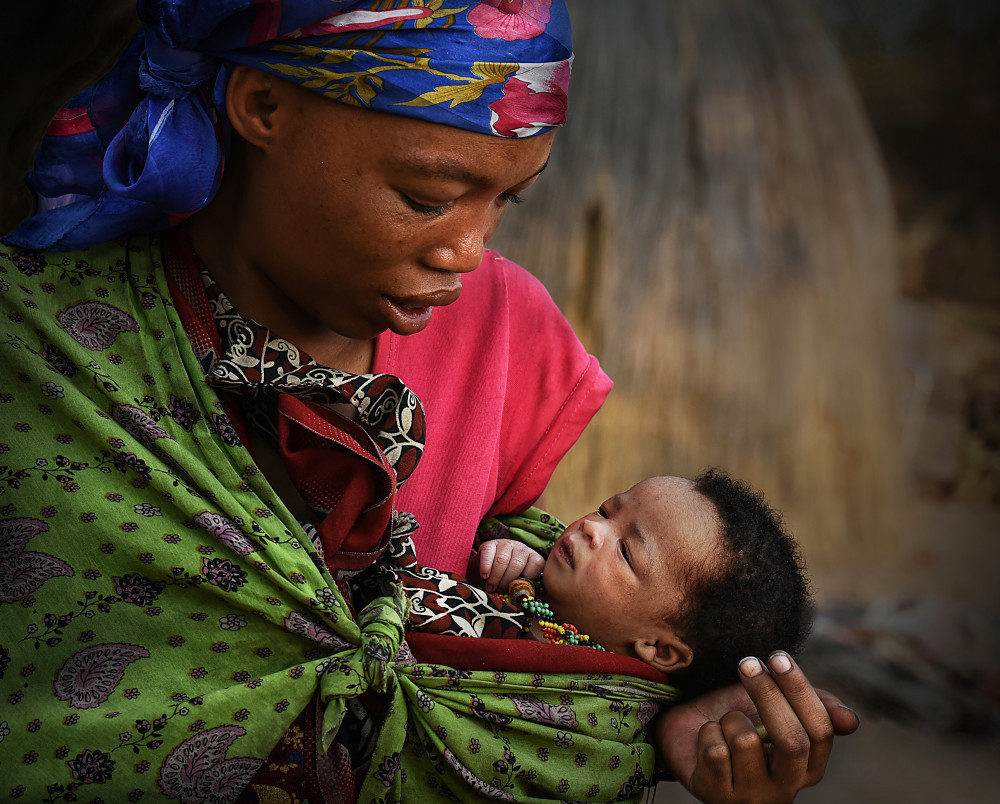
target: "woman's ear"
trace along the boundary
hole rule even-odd
[[[238,65],[233,68],[227,88],[226,99],[227,115],[235,131],[249,143],[263,149],[267,148],[274,135],[274,114],[284,100],[283,86],[279,85],[280,79],[268,73],[243,65]]]
[[[678,671],[690,665],[693,659],[693,651],[687,644],[674,630],[665,624],[661,624],[657,629],[656,633],[647,637],[637,639],[633,644],[633,648],[637,657],[661,672],[665,674]]]

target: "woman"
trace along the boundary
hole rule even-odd
[[[391,609],[355,624],[337,585],[414,524],[392,507],[416,514],[420,560],[445,570],[464,571],[475,523],[486,514],[522,509],[539,496],[554,466],[605,398],[610,385],[537,282],[484,247],[504,212],[544,169],[555,126],[564,119],[570,56],[566,10],[561,2],[213,2],[140,2],[146,30],[105,79],[70,102],[53,123],[30,179],[40,211],[9,235],[0,263],[5,314],[3,390],[9,430],[0,509],[3,692],[8,705],[0,752],[12,796],[72,800],[90,792],[228,801],[276,787],[301,798],[312,788],[296,755],[320,740],[324,756],[349,758],[371,735],[348,727],[357,698],[380,685],[371,668],[372,644],[399,646]],[[673,711],[657,725],[667,763],[694,793],[710,801],[785,801],[822,776],[834,729],[847,734],[857,723],[833,701],[824,706],[796,668],[749,663],[745,686]],[[766,754],[739,708],[755,704],[773,739]]]

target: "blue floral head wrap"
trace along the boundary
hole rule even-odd
[[[565,122],[571,60],[570,22],[563,0],[150,0],[138,0],[138,12],[145,26],[109,74],[68,102],[51,123],[27,180],[37,199],[37,211],[3,240],[28,248],[79,249],[125,233],[158,231],[177,223],[209,203],[219,187],[229,135],[224,92],[234,62],[273,73],[337,101],[503,137],[529,137]]]

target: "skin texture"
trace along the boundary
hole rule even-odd
[[[545,166],[553,138],[552,132],[523,140],[496,138],[416,120],[345,107],[259,71],[237,66],[229,85],[226,108],[236,133],[234,148],[217,197],[184,224],[196,251],[238,309],[328,365],[352,372],[370,371],[374,338],[388,328],[405,336],[428,325],[433,307],[454,302],[460,291],[461,275],[475,269],[513,194],[523,193]],[[796,667],[777,684],[764,672],[738,685],[671,709],[657,724],[657,741],[669,767],[704,802],[791,802],[797,791],[822,777],[834,733],[847,734],[857,728],[857,718],[830,696],[819,697]],[[755,705],[771,736],[772,747],[743,750]]]
[[[237,308],[330,366],[361,372],[370,369],[373,339],[387,329],[406,336],[427,327],[434,307],[455,302],[461,290],[461,275],[476,268],[509,203],[530,185],[545,166],[554,134],[549,133],[521,140],[500,138],[340,104],[265,73],[236,66],[228,88],[227,109],[239,138],[217,198],[186,224],[194,247]]]
[[[607,649],[620,654],[639,658],[667,674],[688,665],[693,658],[691,649],[665,620],[678,612],[686,596],[688,578],[711,570],[720,546],[720,525],[710,502],[695,490],[693,481],[676,477],[654,477],[643,481],[623,493],[612,496],[595,511],[570,524],[553,546],[545,565],[545,595],[558,620],[571,622]]]

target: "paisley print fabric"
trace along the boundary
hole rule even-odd
[[[338,767],[351,764],[336,736],[360,699],[379,715],[370,764],[357,770],[362,801],[468,800],[475,792],[510,801],[636,799],[653,771],[653,751],[643,738],[645,725],[674,692],[640,662],[521,640],[460,639],[477,651],[455,650],[457,638],[423,634],[404,640],[409,604],[399,588],[354,606],[330,573],[344,551],[370,564],[394,530],[412,530],[406,516],[392,516],[393,468],[365,427],[289,394],[279,394],[278,413],[293,475],[338,467],[342,477],[372,480],[345,492],[355,502],[319,523],[321,542],[335,547],[324,559],[300,524],[274,492],[246,449],[240,414],[205,380],[209,355],[226,353],[212,332],[191,328],[191,299],[179,290],[157,240],[139,236],[76,253],[43,253],[0,247],[0,743],[0,798],[29,801],[130,801],[231,802],[250,792],[267,801],[284,760],[305,759],[320,784],[287,792],[301,800],[340,800]],[[295,748],[300,715],[311,712],[315,726]],[[318,440],[303,446],[293,428],[305,421]],[[452,647],[436,648],[426,640],[447,640]]]
[[[569,17],[564,0],[257,0],[139,0],[138,11],[145,27],[106,76],[71,99],[51,123],[27,181],[37,199],[38,212],[7,237],[10,243],[32,248],[80,249],[126,233],[164,230],[203,207],[218,191],[231,131],[225,113],[225,92],[233,62],[270,72],[337,101],[393,114],[400,114],[496,136],[527,138],[565,122],[572,55]]]

